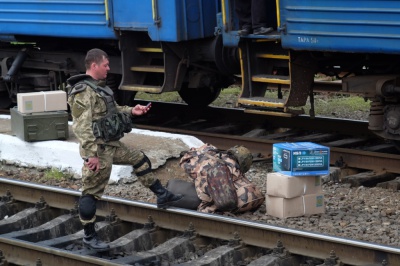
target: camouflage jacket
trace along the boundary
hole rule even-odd
[[[211,185],[208,181],[207,175],[210,173],[209,169],[215,167],[217,163],[223,161],[229,170],[229,173],[236,191],[237,201],[237,208],[232,212],[237,213],[256,209],[264,202],[265,198],[260,189],[248,180],[240,170],[239,164],[232,158],[228,154],[219,152],[216,147],[209,144],[205,144],[198,148],[192,148],[184,154],[180,161],[180,167],[183,168],[190,178],[195,184],[196,191],[198,196],[202,201],[198,208],[198,211],[212,213],[219,211],[210,193]]]
[[[103,140],[98,138],[96,139],[93,133],[92,126],[93,121],[103,117],[107,112],[107,108],[105,103],[102,99],[102,96],[89,86],[78,81],[80,81],[85,79],[99,86],[105,86],[105,81],[97,81],[87,75],[72,76],[68,81],[68,103],[70,107],[73,120],[72,130],[78,139],[80,144],[80,154],[82,158],[95,157],[97,156],[97,144],[104,144]],[[125,106],[116,105],[119,112],[131,113],[133,107]],[[120,141],[109,141],[106,145],[118,146],[120,145]]]

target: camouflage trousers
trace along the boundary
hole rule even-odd
[[[144,155],[141,151],[129,148],[121,142],[119,146],[112,146],[104,144],[98,144],[98,154],[100,166],[100,170],[96,172],[91,170],[84,164],[82,168],[82,178],[83,186],[82,195],[89,194],[95,196],[98,200],[102,196],[110,178],[112,168],[112,164],[131,165],[135,165],[141,161],[144,157]],[[150,173],[138,177],[139,180],[146,188],[152,185],[156,179],[155,175],[151,171]],[[150,166],[146,163],[133,171],[140,172]]]
[[[235,214],[255,210],[265,202],[265,198],[260,189],[252,183],[245,177],[241,177],[241,178],[234,181],[234,185],[236,190],[237,200],[237,208],[229,213]],[[204,200],[204,192],[202,201],[198,207],[198,211],[206,213],[211,213],[220,212],[214,202],[212,198]],[[222,212],[227,214],[230,212]]]

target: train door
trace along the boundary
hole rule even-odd
[[[165,92],[178,91],[183,100],[190,105],[205,106],[212,102],[219,94],[221,87],[226,86],[229,82],[225,76],[217,69],[215,57],[219,43],[215,34],[216,20],[220,7],[219,0],[204,0],[200,1],[186,0],[149,0],[145,1],[141,0],[123,1],[114,0],[114,14],[114,26],[120,33],[120,45],[122,60],[123,76],[120,89],[124,91],[137,92],[143,92],[157,94]]]
[[[281,15],[280,1],[268,0],[265,10],[267,27],[271,26],[275,30],[265,35],[258,35],[252,34],[242,37],[238,35],[238,19],[235,12],[235,1],[222,0],[222,34],[224,37],[224,45],[231,46],[237,45],[240,49],[240,56],[242,87],[240,98],[238,100],[238,106],[245,108],[245,112],[284,116],[292,116],[303,112],[303,110],[294,108],[304,106],[309,95],[310,95],[314,70],[312,64],[302,54],[291,53],[282,46],[281,40],[283,32],[283,25],[281,25]],[[266,96],[266,92],[270,90],[276,91],[275,97]],[[283,90],[289,91],[289,93],[283,94]]]

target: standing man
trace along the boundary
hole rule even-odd
[[[84,228],[83,244],[89,248],[100,251],[108,249],[109,245],[99,240],[95,230],[96,210],[96,203],[102,196],[111,174],[112,164],[129,164],[133,166],[136,175],[144,186],[149,188],[157,197],[157,208],[167,208],[173,202],[179,201],[182,197],[181,195],[174,195],[164,188],[152,172],[150,159],[141,151],[129,148],[120,141],[124,134],[131,131],[131,117],[145,114],[149,111],[150,106],[137,105],[133,108],[128,106],[120,106],[115,102],[112,91],[106,84],[105,80],[110,69],[107,53],[99,49],[88,50],[85,61],[86,74],[73,76],[67,80],[69,89],[68,94],[68,101],[73,119],[72,129],[80,143],[80,154],[84,162],[82,173],[83,188],[79,203],[79,215]]]
[[[264,35],[269,33],[273,31],[273,28],[267,26],[267,0],[235,0],[235,10],[239,20],[239,27],[238,36],[246,36],[252,33],[256,35]]]

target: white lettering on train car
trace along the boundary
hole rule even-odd
[[[297,37],[299,43],[310,43],[314,44],[318,43],[318,39],[314,37]]]

